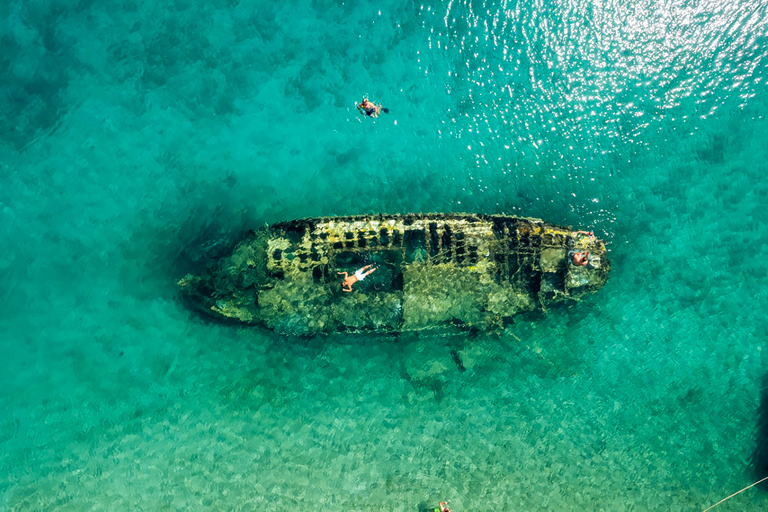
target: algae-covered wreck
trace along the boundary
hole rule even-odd
[[[591,235],[530,218],[495,215],[450,214],[409,214],[314,218],[279,223],[249,233],[225,256],[213,262],[199,275],[188,274],[178,284],[196,307],[214,316],[263,325],[282,333],[303,334],[337,331],[368,331],[391,332],[414,331],[447,325],[459,325],[485,330],[504,325],[514,315],[566,300],[574,300],[603,286],[610,271],[604,242]],[[342,292],[343,272],[353,276],[356,270],[372,264],[376,270],[364,280],[355,283],[352,293]]]

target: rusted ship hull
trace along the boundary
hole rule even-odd
[[[340,331],[404,332],[456,325],[484,330],[498,328],[517,314],[580,298],[601,288],[608,276],[609,267],[604,241],[538,219],[495,215],[449,214],[412,214],[314,218],[279,223],[248,234],[228,255],[212,263],[199,275],[190,274],[179,281],[180,287],[198,309],[216,317],[263,325],[282,333],[301,334]],[[377,269],[346,293],[342,290],[342,271],[350,275],[368,264]],[[589,251],[589,264],[575,265],[573,253]]]

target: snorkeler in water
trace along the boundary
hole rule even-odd
[[[364,96],[361,103],[357,105],[357,108],[360,113],[369,117],[375,118],[379,116],[381,112],[389,113],[389,109],[383,107],[379,104],[375,104],[373,103]]]

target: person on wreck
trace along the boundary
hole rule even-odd
[[[575,252],[571,253],[572,262],[578,266],[586,266],[589,262],[589,251],[582,251],[580,252]]]
[[[369,275],[379,268],[372,265],[367,265],[355,271],[353,275],[350,275],[346,272],[336,272],[339,274],[343,274],[342,290],[346,292],[352,292],[352,285],[359,281],[363,280]]]
[[[375,104],[370,101],[364,96],[361,103],[357,105],[357,109],[363,114],[369,117],[377,118],[383,110],[384,113],[389,113],[389,110],[387,108],[383,108],[380,104]]]
[[[589,262],[589,251],[574,251],[570,253],[571,260],[575,266],[586,266]],[[591,241],[596,238],[593,231],[587,231],[579,230],[574,232],[575,237],[582,240],[585,238]]]

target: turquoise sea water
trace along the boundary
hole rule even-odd
[[[768,4],[764,0],[632,2],[568,1],[314,2],[11,0],[0,5],[0,342],[0,508],[11,510],[416,510],[449,498],[454,510],[697,510],[768,474],[760,402],[768,367],[768,178]],[[428,211],[507,212],[590,229],[610,242],[613,271],[606,288],[577,307],[559,308],[490,336],[337,336],[297,339],[206,321],[179,304],[175,283],[201,244],[268,222],[317,215]],[[753,487],[716,510],[760,510],[768,507],[766,491]],[[376,120],[360,118],[354,107],[364,94],[391,111]],[[460,353],[468,371],[459,373],[449,351]]]

